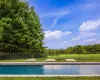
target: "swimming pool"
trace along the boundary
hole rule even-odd
[[[100,65],[3,65],[1,66],[0,67],[0,75],[100,75]]]

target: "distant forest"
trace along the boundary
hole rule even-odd
[[[65,54],[100,54],[100,44],[95,44],[91,45],[79,45],[71,47],[69,47],[65,49],[47,49],[46,52],[47,55],[52,55]]]

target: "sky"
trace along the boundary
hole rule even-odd
[[[52,49],[61,49],[66,48],[70,46],[81,45],[95,44],[100,43],[100,0],[28,0],[30,6],[34,6],[34,8],[36,12],[39,16],[41,24],[45,34],[44,43],[45,43],[44,46],[49,48]]]

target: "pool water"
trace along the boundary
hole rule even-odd
[[[100,65],[38,65],[30,66],[26,66],[22,65],[24,66],[0,66],[0,75],[100,75]]]

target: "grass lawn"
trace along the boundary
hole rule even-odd
[[[100,80],[100,77],[0,77],[0,80]]]
[[[92,54],[94,55],[90,54],[79,54],[81,55],[77,54],[69,54],[65,55],[67,54],[62,54],[62,55],[48,56],[48,58],[53,58],[58,60],[59,62],[59,60],[70,59],[76,59],[78,61],[100,61],[100,54]]]
[[[64,59],[76,59],[78,61],[84,62],[88,61],[91,62],[100,62],[100,54],[92,54],[94,55],[90,54],[79,54],[81,55],[75,54],[69,54],[65,55],[67,54],[63,54],[61,55],[57,55],[49,56],[46,58],[37,58],[37,62],[41,62],[45,61],[45,59],[49,58],[53,58],[57,60],[57,62],[62,62],[66,60]],[[0,60],[0,62],[25,62],[26,59],[13,59],[11,60]]]

